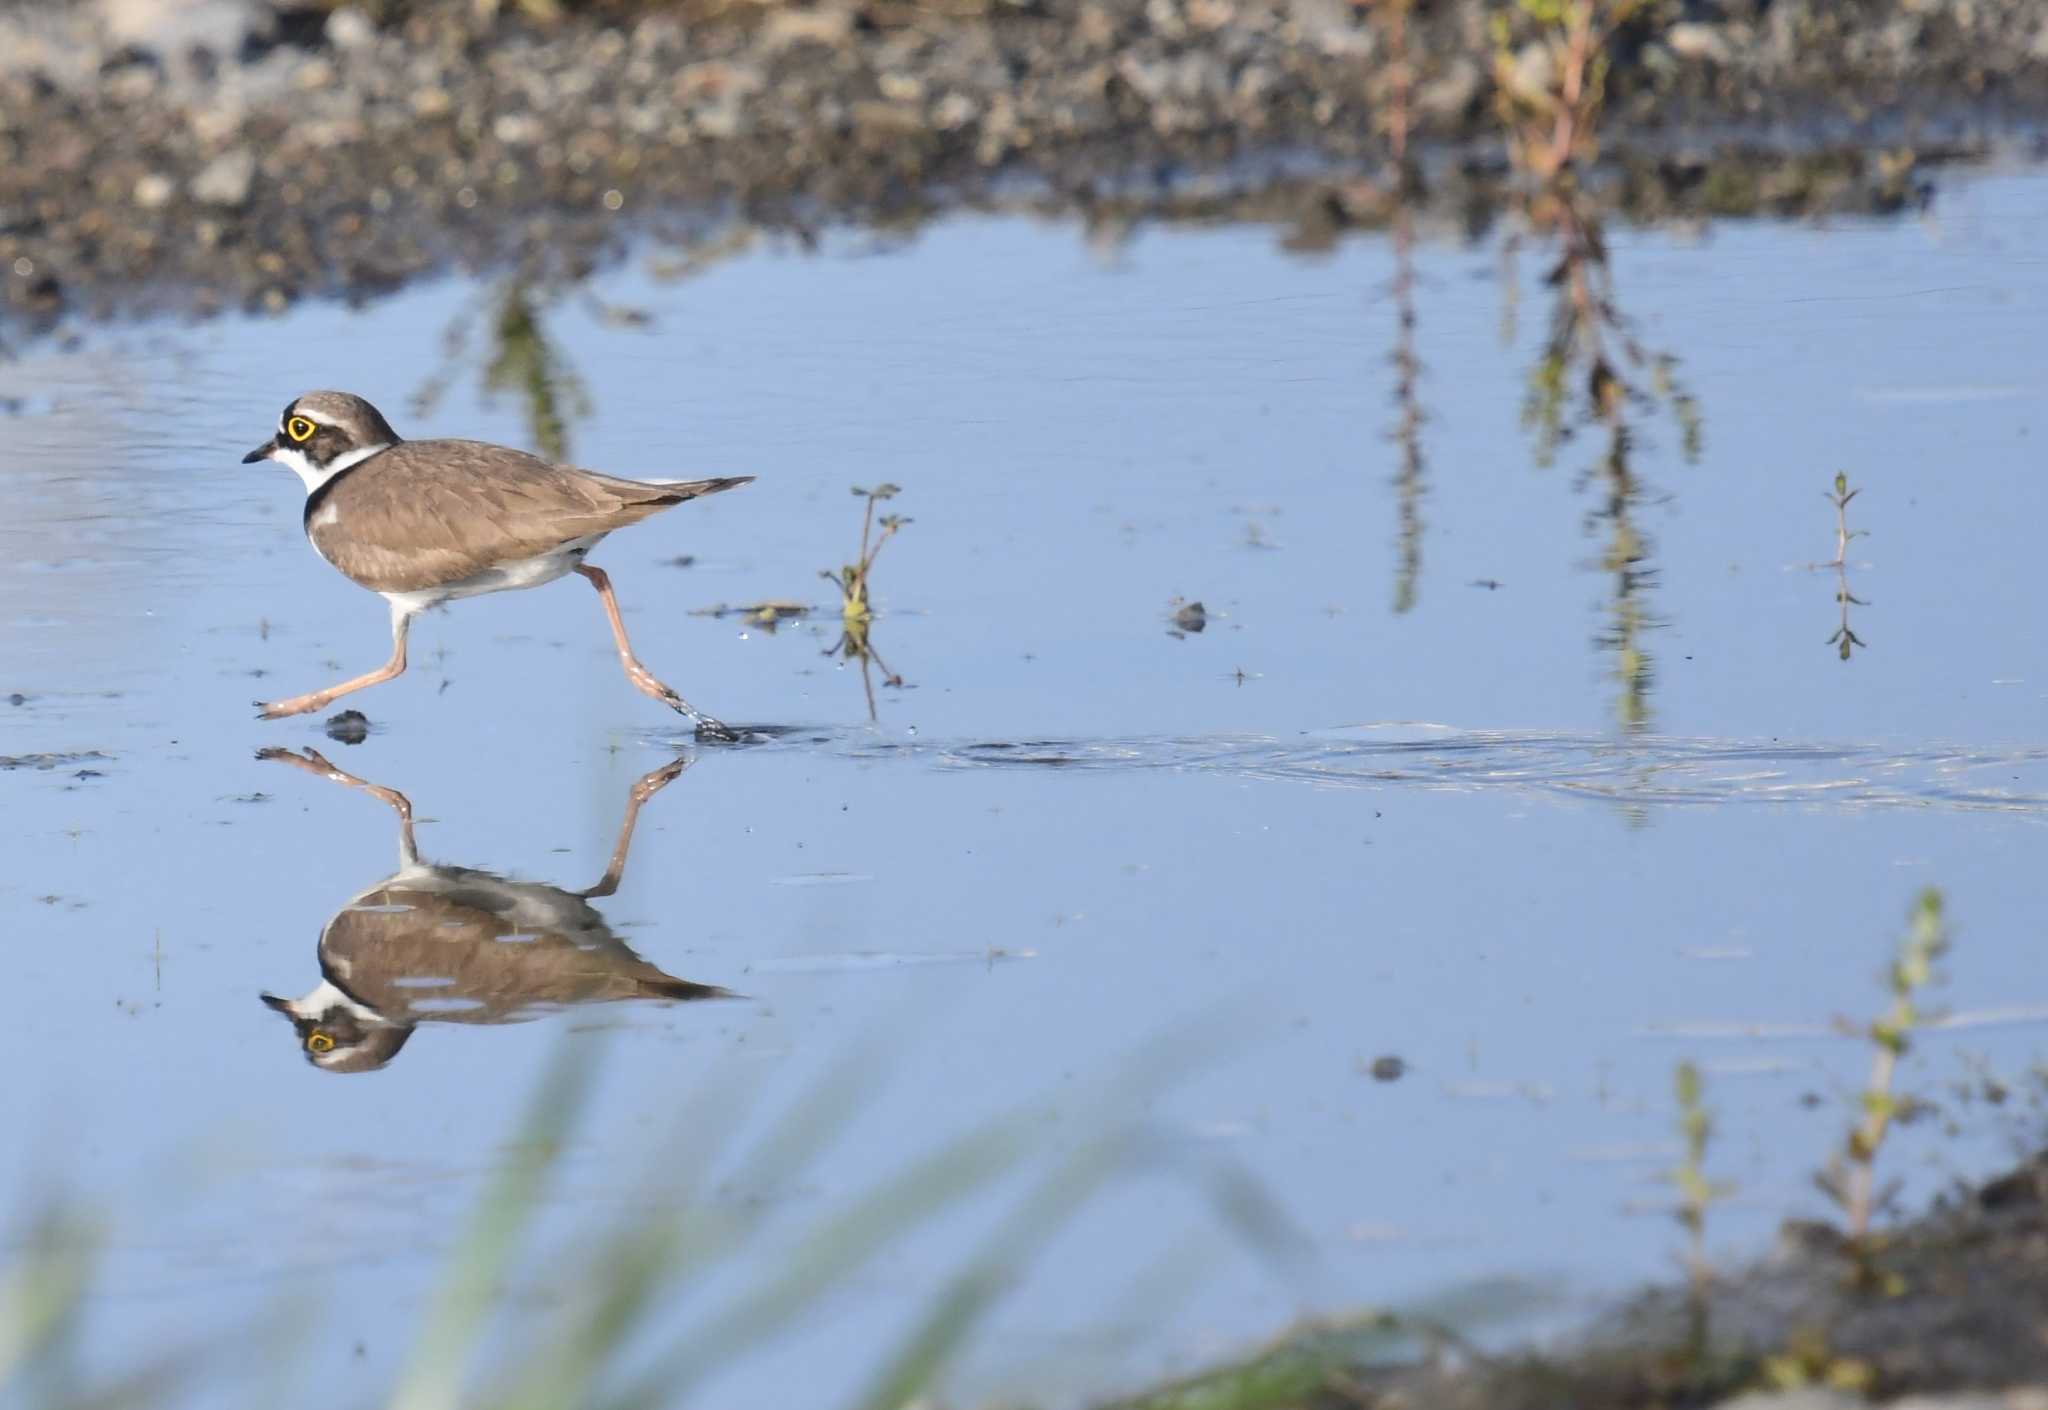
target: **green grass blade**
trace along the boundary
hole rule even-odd
[[[778,1272],[666,1350],[652,1368],[604,1404],[611,1410],[649,1410],[680,1402],[690,1386],[720,1366],[781,1331],[896,1238],[1010,1170],[1026,1154],[1029,1125],[1019,1114],[990,1120],[889,1179],[812,1233]]]
[[[485,1193],[464,1236],[451,1256],[448,1277],[389,1404],[392,1410],[455,1410],[459,1402],[463,1378],[491,1311],[499,1281],[542,1195],[546,1180],[590,1084],[595,1062],[594,1044],[571,1045],[551,1066],[524,1122],[519,1142]]]

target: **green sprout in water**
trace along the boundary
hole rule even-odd
[[[866,622],[872,615],[868,587],[872,566],[883,545],[902,527],[913,521],[903,516],[887,514],[880,517],[880,535],[872,533],[877,522],[874,511],[877,503],[894,498],[902,488],[892,483],[884,483],[871,490],[857,486],[852,487],[853,495],[866,499],[861,539],[856,561],[836,571],[822,570],[820,575],[837,586],[842,594],[842,616],[848,622]]]
[[[1694,1344],[1704,1343],[1707,1293],[1712,1281],[1712,1269],[1706,1255],[1705,1230],[1709,1207],[1733,1194],[1733,1184],[1709,1179],[1705,1173],[1705,1160],[1713,1129],[1712,1119],[1704,1104],[1702,1078],[1698,1067],[1691,1061],[1680,1062],[1675,1073],[1675,1094],[1679,1110],[1683,1155],[1681,1164],[1668,1175],[1680,1195],[1675,1217],[1688,1236],[1687,1268],[1690,1286]]]
[[[1864,1032],[1875,1048],[1868,1082],[1859,1099],[1861,1117],[1848,1134],[1844,1147],[1817,1180],[1822,1190],[1844,1210],[1850,1252],[1855,1260],[1855,1278],[1860,1286],[1900,1291],[1896,1277],[1886,1278],[1873,1265],[1876,1243],[1871,1234],[1872,1218],[1881,1198],[1876,1186],[1875,1161],[1893,1122],[1911,1109],[1911,1100],[1892,1091],[1898,1063],[1909,1047],[1911,1033],[1925,1021],[1916,996],[1937,979],[1935,964],[1950,946],[1940,891],[1932,887],[1922,890],[1914,905],[1908,931],[1886,976],[1893,1003]]]
[[[1851,489],[1845,473],[1837,472],[1832,491],[1826,496],[1837,512],[1837,546],[1834,558],[1830,563],[1813,566],[1834,569],[1837,577],[1835,596],[1840,612],[1838,628],[1827,643],[1837,648],[1840,660],[1850,661],[1853,649],[1866,645],[1853,631],[1850,622],[1850,607],[1868,605],[1865,600],[1854,597],[1847,579],[1847,549],[1852,538],[1867,536],[1867,530],[1850,530],[1846,518],[1846,507],[1861,491]]]

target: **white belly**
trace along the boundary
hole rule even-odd
[[[583,561],[584,555],[606,535],[601,533],[574,540],[544,554],[496,565],[472,577],[413,592],[382,593],[395,611],[409,615],[444,602],[496,592],[535,587],[562,577]]]

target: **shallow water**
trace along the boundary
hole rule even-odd
[[[1240,1348],[1303,1313],[1394,1303],[1502,1272],[1552,1279],[1577,1303],[1671,1270],[1679,1232],[1653,1210],[1675,1152],[1672,1065],[1699,1057],[1720,1131],[1710,1165],[1743,1191],[1711,1225],[1727,1253],[1759,1249],[1780,1217],[1822,1212],[1807,1177],[1838,1138],[1867,1053],[1829,1027],[1882,1001],[1877,976],[1919,885],[1944,887],[1958,928],[1944,1030],[1915,1051],[1905,1085],[1948,1108],[1885,1153],[1912,1198],[1996,1164],[2034,1119],[1957,1100],[1972,1065],[2017,1081],[2040,1051],[2044,671],[2028,573],[2047,508],[2037,423],[2048,398],[2048,263],[2037,250],[2048,172],[1949,175],[1927,215],[1609,234],[1617,299],[1644,345],[1672,356],[1704,423],[1696,464],[1668,407],[1634,407],[1627,531],[1647,548],[1618,574],[1591,424],[1540,467],[1520,415],[1553,297],[1540,241],[1523,245],[1509,341],[1500,248],[1426,237],[1414,251],[1422,460],[1413,579],[1403,588],[1391,241],[1294,256],[1265,229],[1148,230],[1108,251],[1061,224],[961,216],[894,243],[841,235],[813,254],[763,247],[677,280],[656,251],[540,307],[545,334],[590,395],[566,429],[572,459],[627,475],[758,474],[603,545],[642,657],[725,719],[778,727],[748,748],[710,749],[645,807],[617,895],[591,905],[648,962],[744,999],[607,1006],[502,1027],[426,1020],[380,1074],[320,1073],[257,995],[314,989],[321,927],[400,866],[388,807],[255,751],[307,747],[413,801],[426,859],[582,889],[605,872],[632,782],[692,745],[618,674],[595,600],[577,583],[471,601],[416,624],[410,674],[355,699],[373,733],[350,749],[307,720],[258,724],[248,702],[323,685],[384,658],[383,608],[307,552],[292,478],[237,462],[298,390],[338,384],[372,397],[406,432],[535,441],[517,390],[485,394],[492,287],[448,282],[357,310],[86,334],[7,369],[23,408],[0,425],[0,697],[10,854],[0,893],[17,999],[0,1039],[8,1127],[31,1135],[0,1168],[0,1208],[25,1212],[54,1184],[102,1196],[115,1213],[92,1324],[109,1359],[304,1302],[319,1311],[297,1372],[361,1401],[401,1362],[438,1263],[568,1027],[608,1029],[607,1058],[549,1210],[544,1248],[615,1215],[680,1139],[671,1118],[714,1082],[769,1110],[848,1060],[875,1063],[857,1122],[810,1168],[720,1197],[784,1206],[749,1267],[787,1258],[796,1230],[993,1111],[1044,1109],[1052,1144],[1148,1037],[1191,1022],[1244,1041],[1176,1086],[1152,1114],[1183,1150],[1248,1166],[1314,1249],[1305,1266],[1262,1261],[1171,1171],[1119,1181],[1028,1270],[955,1383],[959,1392],[1092,1393]],[[987,1208],[936,1221],[705,1395],[723,1407],[843,1399],[981,1236]],[[831,585],[860,534],[855,486],[888,480],[909,523],[879,555],[871,680],[841,658]],[[1841,660],[1830,479],[1849,474],[1853,651]],[[698,610],[767,598],[821,609],[775,630]],[[1181,1297],[1131,1292],[1166,1257],[1206,1269]],[[1174,598],[1205,603],[1204,631],[1174,634]],[[522,1274],[521,1306],[551,1299],[545,1261]],[[471,348],[448,367],[443,334],[468,316]],[[406,403],[437,375],[446,393],[424,414]]]

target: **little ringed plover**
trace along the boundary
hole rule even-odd
[[[306,485],[303,526],[316,552],[351,580],[382,595],[390,605],[394,649],[385,666],[324,689],[260,705],[259,718],[271,719],[321,710],[340,696],[394,679],[405,670],[408,623],[418,612],[452,599],[542,585],[573,571],[592,583],[602,601],[625,674],[635,687],[695,721],[699,736],[730,740],[734,734],[655,677],[633,654],[608,576],[584,558],[606,535],[683,501],[749,483],[751,475],[682,482],[638,482],[553,463],[512,448],[465,439],[404,441],[370,402],[345,392],[307,392],[283,409],[275,436],[243,457],[244,463],[273,460],[293,470]]]

